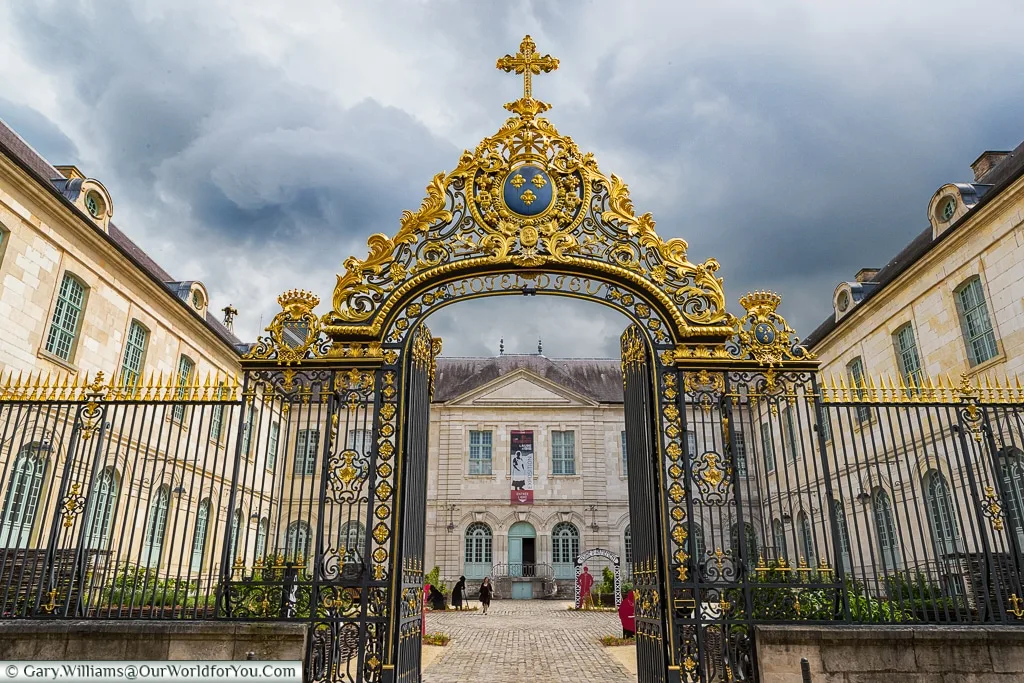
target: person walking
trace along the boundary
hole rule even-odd
[[[493,591],[489,577],[486,577],[481,584],[479,598],[482,608],[482,613],[486,615],[490,604],[493,593]]]
[[[464,576],[461,576],[453,589],[451,601],[453,608],[460,611],[462,610],[463,601],[465,593],[465,584],[466,580]]]

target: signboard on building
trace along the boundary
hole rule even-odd
[[[511,492],[510,496],[512,504],[532,504],[534,500],[534,453],[533,434],[532,430],[520,431],[513,430],[511,434]]]

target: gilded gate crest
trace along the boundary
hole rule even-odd
[[[419,286],[467,271],[547,267],[573,273],[593,273],[649,291],[670,310],[676,339],[696,336],[729,337],[734,329],[734,320],[727,311],[716,259],[694,264],[687,259],[687,243],[679,238],[664,240],[655,232],[653,217],[647,213],[636,216],[627,185],[618,176],[601,173],[593,154],[582,152],[571,138],[560,134],[548,120],[538,115],[550,106],[532,97],[530,76],[557,69],[557,59],[536,54],[534,42],[527,36],[516,56],[508,55],[498,61],[498,68],[524,75],[524,97],[505,106],[514,114],[495,134],[483,140],[473,152],[465,151],[454,171],[433,177],[419,211],[402,213],[400,231],[392,237],[377,233],[368,239],[370,251],[365,259],[347,258],[333,295],[333,310],[323,317],[324,331],[336,340],[378,337],[390,310]]]

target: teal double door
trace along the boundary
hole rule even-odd
[[[529,599],[533,597],[533,581],[518,581],[514,579],[532,577],[536,576],[536,533],[532,525],[526,522],[517,522],[509,529],[508,540],[509,554],[508,558],[509,568],[509,576],[513,578],[511,598],[516,599]]]

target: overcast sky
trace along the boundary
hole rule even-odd
[[[937,0],[717,2],[437,1],[403,2],[160,0],[35,0],[0,3],[0,115],[53,164],[74,163],[112,192],[116,223],[178,279],[201,279],[211,291],[211,308],[236,305],[238,335],[250,340],[277,310],[276,294],[295,286],[319,292],[326,313],[335,275],[348,255],[365,256],[369,233],[395,233],[402,209],[419,207],[427,181],[504,122],[503,103],[519,96],[521,80],[494,70],[495,58],[516,50],[524,32],[562,62],[558,72],[535,79],[535,95],[554,105],[548,116],[559,130],[596,155],[602,169],[627,179],[638,211],[653,211],[661,236],[686,238],[693,262],[718,257],[731,309],[748,289],[770,288],[784,295],[783,313],[803,336],[831,312],[831,291],[861,267],[882,265],[927,224],[926,203],[941,183],[972,180],[969,164],[985,149],[1011,149],[1024,139],[1024,2],[1008,0],[975,5]],[[533,352],[541,336],[547,356],[616,355],[625,318],[593,304],[540,297],[459,303],[430,318],[431,329],[445,338],[445,355],[495,354],[501,336],[508,352]]]

